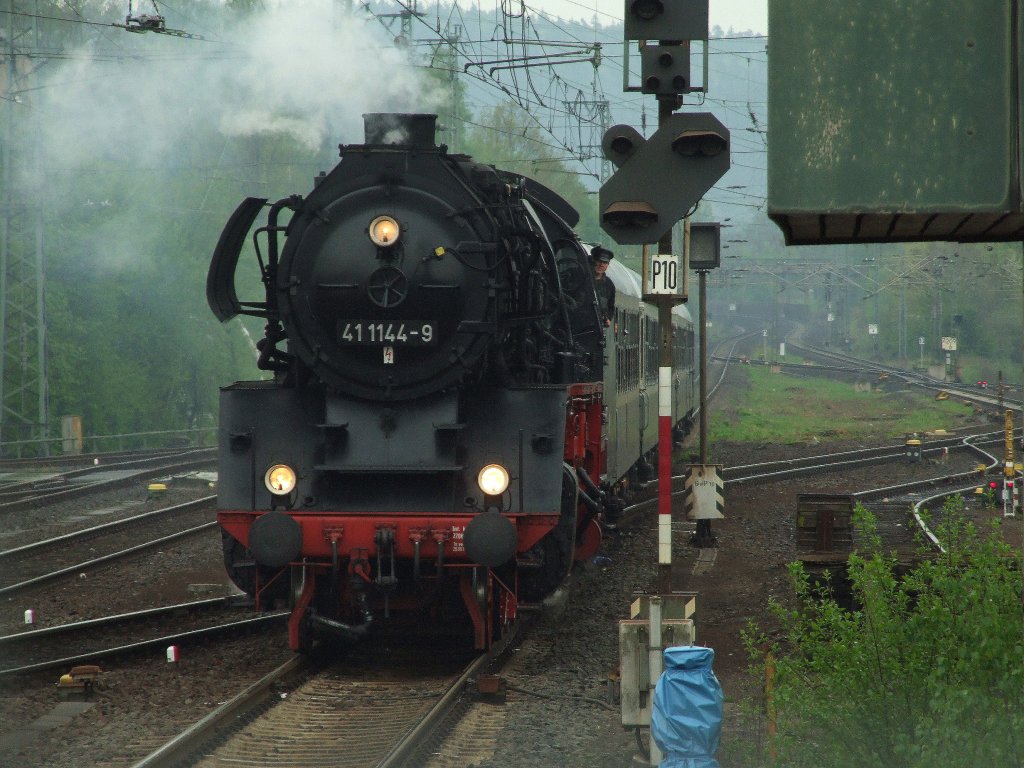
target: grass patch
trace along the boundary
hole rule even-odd
[[[883,390],[857,391],[852,384],[823,377],[795,376],[784,373],[773,374],[767,366],[738,366],[737,392],[727,397],[738,405],[714,411],[709,427],[710,441],[800,442],[815,439],[878,439],[901,438],[907,433],[938,429],[952,430],[963,425],[972,416],[972,409],[957,400],[936,401],[933,396],[922,391],[903,389],[896,383],[886,382]]]

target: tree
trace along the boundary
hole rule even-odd
[[[773,599],[771,608],[780,625],[782,640],[771,644],[758,628],[745,635],[752,654],[760,660],[766,645],[776,660],[774,709],[778,714],[776,747],[779,765],[849,768],[1014,766],[1024,764],[1024,640],[1019,561],[995,529],[982,535],[965,519],[963,498],[956,496],[947,500],[938,534],[946,552],[925,558],[902,577],[895,557],[882,552],[871,514],[859,506],[855,520],[868,547],[849,558],[849,576],[858,610],[846,611],[813,583],[799,563],[791,566],[796,600],[789,606]]]

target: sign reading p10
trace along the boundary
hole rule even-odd
[[[645,294],[659,296],[685,296],[683,274],[679,258],[670,254],[651,254],[647,264]]]

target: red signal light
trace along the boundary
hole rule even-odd
[[[990,489],[995,490],[998,486],[998,485],[997,481],[990,481],[988,485]]]

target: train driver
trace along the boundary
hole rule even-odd
[[[613,282],[606,274],[610,262],[614,257],[613,253],[603,246],[597,245],[592,248],[591,257],[594,263],[594,269],[595,289],[602,319],[605,327],[609,327],[614,319],[615,305],[615,287]]]

